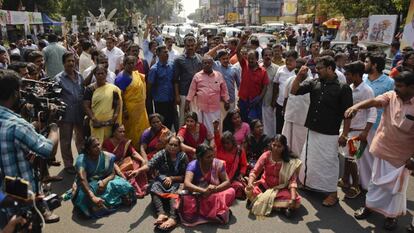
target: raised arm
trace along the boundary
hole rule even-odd
[[[308,72],[309,68],[306,66],[302,66],[297,75],[295,79],[293,80],[291,90],[291,94],[296,95],[297,95],[298,89],[299,91],[300,83],[308,76],[306,76]]]
[[[243,58],[242,53],[241,55],[241,50],[243,46],[247,41],[250,34],[247,33],[247,34],[242,35],[242,36],[236,48],[236,52],[238,61],[239,61],[240,63]]]

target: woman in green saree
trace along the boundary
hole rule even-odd
[[[131,205],[136,199],[135,193],[134,189],[129,182],[120,177],[115,174],[114,166],[115,156],[112,154],[101,150],[98,139],[89,136],[85,143],[84,149],[85,153],[81,154],[77,157],[75,166],[77,173],[77,175],[74,186],[72,189],[72,201],[75,208],[88,217],[97,218],[114,212],[116,208],[122,205]]]

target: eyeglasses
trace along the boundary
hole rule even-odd
[[[178,144],[170,143],[167,145],[174,147],[179,147],[179,145]]]

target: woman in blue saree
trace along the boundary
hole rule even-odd
[[[72,200],[74,207],[87,217],[96,218],[114,212],[115,209],[123,204],[126,205],[131,205],[136,199],[134,189],[129,182],[120,177],[115,174],[114,166],[115,156],[110,153],[102,151],[98,140],[94,137],[90,137],[86,140],[84,149],[85,153],[81,154],[77,157],[75,166],[77,173],[77,175],[74,186],[72,189]]]

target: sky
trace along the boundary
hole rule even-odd
[[[191,13],[195,12],[195,9],[197,9],[199,5],[199,1],[197,0],[181,0],[183,7],[183,12],[180,14],[184,17],[186,17]]]

